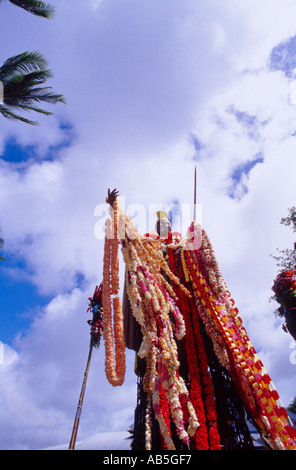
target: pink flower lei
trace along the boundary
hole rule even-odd
[[[133,314],[141,327],[143,339],[138,355],[146,361],[146,371],[143,380],[144,390],[147,394],[148,405],[146,412],[146,441],[145,446],[147,450],[151,449],[151,410],[153,409],[159,425],[165,448],[173,450],[174,444],[169,431],[168,418],[173,421],[180,440],[187,444],[196,431],[199,425],[194,408],[191,403],[186,385],[178,373],[179,365],[177,345],[175,337],[181,339],[185,333],[185,326],[182,314],[176,304],[175,293],[171,285],[162,275],[163,271],[173,284],[179,285],[183,293],[190,294],[169,268],[161,252],[162,241],[149,238],[137,233],[130,220],[126,217],[127,232],[132,233],[134,237],[126,237],[122,245],[122,251],[126,267],[126,277],[127,291],[132,308]],[[190,418],[186,426],[181,402],[186,395],[187,399],[187,413]],[[174,320],[173,323],[170,314]]]

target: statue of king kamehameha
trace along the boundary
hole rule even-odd
[[[205,230],[193,220],[184,239],[179,233],[172,232],[167,213],[159,210],[155,232],[141,234],[120,208],[117,190],[109,191],[107,201],[110,206],[110,216],[106,223],[103,280],[103,333],[105,344],[105,367],[108,380],[115,386],[123,384],[125,371],[125,347],[135,351],[135,371],[138,387],[133,430],[132,449],[161,450],[219,450],[254,449],[247,421],[251,422],[259,432],[267,449],[295,449],[295,431],[283,406],[279,405],[280,398],[244,327],[239,312],[222,276],[209,238]],[[125,278],[122,302],[119,296],[119,246],[125,263]]]

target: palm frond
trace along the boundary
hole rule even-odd
[[[47,116],[53,115],[55,113],[47,111],[42,109],[35,106],[27,105],[22,105],[24,106],[19,106],[19,109],[23,109],[25,111],[32,111],[37,112],[43,114]]]
[[[33,71],[46,71],[48,64],[45,58],[37,51],[27,51],[17,55],[10,58],[6,60],[0,68],[0,79],[4,86],[13,77],[19,74],[23,73],[27,74]]]
[[[35,102],[46,102],[52,104],[56,104],[57,102],[66,103],[63,95],[58,94],[51,92],[52,87],[39,87],[29,81],[28,83],[19,82],[7,87],[7,91],[5,88],[4,104],[10,107],[18,107],[31,104]]]
[[[9,0],[11,3],[37,16],[43,17],[48,19],[52,18],[55,12],[53,6],[44,2],[36,0]]]
[[[52,87],[48,86],[43,86],[52,75],[51,71],[47,68],[47,62],[40,53],[36,52],[26,52],[13,57],[5,61],[0,70],[0,80],[3,84],[4,92],[3,102],[0,107],[0,114],[7,118],[21,121],[30,124],[38,124],[14,113],[13,109],[18,109],[28,111],[33,111],[47,115],[54,114],[34,106],[35,103],[46,102],[52,104],[61,103],[65,103],[65,99],[63,95],[52,92]]]
[[[28,74],[20,74],[15,76],[8,82],[4,88],[4,102],[8,105],[12,105],[18,102],[23,102],[23,100],[27,98],[34,99],[34,96],[38,94],[42,90],[46,90],[52,87],[40,87],[40,85],[44,84],[51,74],[46,71],[37,72],[39,71]]]
[[[3,105],[0,104],[0,114],[7,119],[12,120],[20,121],[31,125],[37,125],[39,124],[35,121],[32,121],[14,113],[7,107]]]

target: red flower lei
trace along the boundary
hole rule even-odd
[[[189,299],[177,285],[175,290],[179,300],[179,306],[184,318],[186,329],[184,343],[187,360],[190,379],[190,398],[195,409],[200,425],[191,441],[191,446],[198,450],[215,450],[220,449],[220,437],[217,428],[217,420],[214,397],[214,392],[211,378],[208,370],[207,357],[205,351],[195,304],[193,298]],[[185,283],[181,262],[176,268],[175,257],[175,250],[169,248],[169,261],[171,270],[177,275],[183,284],[190,292],[191,288],[190,283]]]
[[[171,422],[170,417],[170,413],[168,401],[167,399],[165,390],[162,384],[160,383],[159,391],[160,403],[161,412],[167,428],[169,434],[171,437],[171,432],[170,428]],[[162,448],[167,450],[169,448],[168,447],[162,433],[160,433],[162,445]]]

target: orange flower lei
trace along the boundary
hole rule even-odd
[[[114,202],[112,214],[112,221],[107,218],[106,225],[104,253],[103,272],[103,335],[105,343],[105,370],[106,376],[111,385],[116,386],[122,385],[124,381],[126,368],[125,349],[123,322],[123,317],[120,299],[118,295],[119,290],[118,259],[118,241],[117,237],[118,219],[118,212],[117,201]],[[112,307],[114,314],[113,322],[114,324],[112,328]],[[114,341],[113,338],[113,328],[114,330]],[[114,342],[115,344],[115,355],[114,352]],[[113,231],[111,226],[113,221]]]

